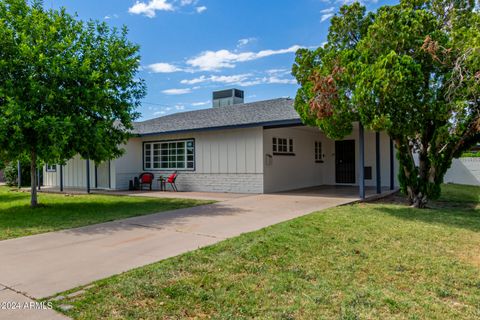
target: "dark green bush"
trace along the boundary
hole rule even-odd
[[[4,176],[6,184],[10,186],[17,186],[18,184],[17,180],[18,176],[17,162],[11,162],[6,165],[6,166],[4,170]],[[22,186],[30,186],[31,182],[30,171],[30,164],[27,162],[22,162],[21,165],[21,178]]]

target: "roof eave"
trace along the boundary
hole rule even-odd
[[[286,126],[284,127],[299,125],[303,125],[301,119],[290,119],[284,120],[271,121],[254,123],[231,125],[202,128],[197,128],[177,130],[166,131],[146,133],[139,133],[135,135],[141,137],[157,135],[177,134],[194,132],[207,131],[213,131],[231,129],[247,128],[260,127],[279,127]]]

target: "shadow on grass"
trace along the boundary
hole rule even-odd
[[[22,199],[26,199],[31,195],[20,192],[8,192],[10,193],[6,193],[0,194],[0,202],[6,202],[18,200]]]
[[[405,220],[413,221],[446,226],[466,229],[476,232],[480,232],[480,210],[474,210],[476,204],[470,203],[464,203],[454,206],[450,203],[448,207],[435,207],[436,203],[432,203],[431,208],[423,209],[417,209],[405,206],[386,206],[377,209],[379,212],[388,214],[395,217]]]

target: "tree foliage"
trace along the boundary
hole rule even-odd
[[[302,49],[297,52],[293,73],[300,85],[295,102],[296,108],[306,123],[320,127],[331,138],[341,138],[352,132],[352,122],[358,121],[371,130],[385,130],[395,142],[401,167],[399,178],[402,188],[414,206],[424,207],[428,198],[438,198],[445,171],[450,167],[452,158],[459,156],[480,140],[480,14],[474,10],[475,2],[464,0],[401,0],[399,5],[381,7],[374,13],[366,13],[365,7],[357,3],[343,6],[338,14],[331,19],[327,44],[315,50]]]
[[[83,158],[99,162],[119,156],[123,151],[118,146],[128,139],[132,121],[139,116],[135,110],[145,93],[144,81],[136,79],[139,62],[139,47],[128,41],[126,28],[119,30],[109,28],[106,24],[93,21],[83,22],[61,10],[45,10],[40,0],[30,4],[25,0],[5,0],[0,3],[0,159],[14,160],[26,155],[31,160],[32,186],[35,182],[33,178],[37,162],[62,163],[79,153]],[[36,205],[36,196],[32,187],[32,205]]]

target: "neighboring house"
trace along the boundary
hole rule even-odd
[[[156,178],[167,175],[174,171],[179,171],[177,185],[181,191],[199,191],[257,193],[269,193],[322,185],[358,185],[360,177],[360,154],[359,125],[355,122],[352,134],[339,142],[328,138],[317,128],[304,126],[293,106],[293,99],[283,98],[243,104],[243,91],[233,89],[213,93],[213,108],[169,115],[133,124],[135,136],[123,147],[126,151],[122,157],[97,166],[91,164],[87,176],[87,161],[77,157],[69,161],[62,169],[64,187],[85,188],[89,179],[91,188],[123,190],[129,188],[129,182],[143,172],[153,172]],[[397,163],[393,156],[394,151],[388,136],[383,132],[378,135],[380,183],[383,187],[397,186]],[[364,147],[365,185],[374,187],[377,181],[376,152],[376,132],[365,131]],[[44,185],[51,186],[60,186],[60,166],[50,165],[44,168]],[[160,186],[155,182],[155,189]]]

